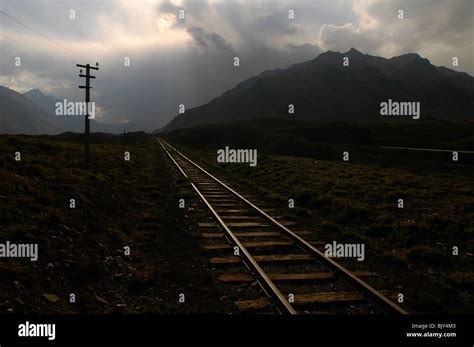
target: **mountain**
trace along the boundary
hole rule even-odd
[[[43,111],[46,117],[51,123],[55,124],[60,130],[58,133],[66,131],[79,132],[84,131],[84,121],[83,117],[61,117],[55,115],[55,104],[62,101],[52,96],[43,94],[39,89],[33,89],[23,94],[27,98],[39,108]]]
[[[61,101],[53,96],[43,94],[39,89],[33,89],[25,93],[22,94],[37,106],[48,114],[53,115],[55,110],[55,104],[56,102],[60,102]]]
[[[202,124],[265,118],[282,118],[309,121],[330,121],[334,120],[357,121],[391,120],[380,116],[380,103],[387,100],[420,102],[421,118],[435,118],[453,120],[473,118],[474,101],[474,78],[465,73],[454,71],[444,67],[436,67],[427,60],[413,53],[387,59],[364,54],[353,48],[345,53],[329,51],[312,60],[291,66],[285,69],[268,70],[239,84],[206,104],[187,110],[185,114],[178,115],[166,126],[165,130],[190,127]],[[288,114],[288,104],[294,104],[295,114]],[[343,66],[343,57],[349,57],[349,66]],[[398,121],[401,117],[392,117]]]
[[[49,121],[57,125],[61,130],[60,132],[84,132],[84,117],[71,117],[57,116],[55,113],[55,106],[57,102],[61,102],[63,101],[54,97],[55,96],[46,95],[38,89],[33,89],[23,94],[26,97],[44,112]],[[91,132],[118,133],[123,133],[125,129],[128,132],[139,130],[139,126],[133,122],[117,123],[109,123],[99,122],[95,120],[91,120]]]
[[[50,121],[44,111],[42,110],[27,98],[23,95],[0,85],[0,133],[5,134],[52,134],[60,132],[60,128]]]

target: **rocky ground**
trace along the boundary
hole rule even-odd
[[[0,243],[37,243],[39,247],[39,259],[34,262],[24,258],[0,258],[0,313],[224,313],[232,310],[223,298],[226,294],[215,281],[207,260],[199,249],[200,239],[192,233],[195,222],[185,216],[187,210],[178,208],[177,198],[187,187],[158,146],[156,141],[145,136],[126,141],[100,139],[92,145],[92,167],[86,167],[82,162],[82,146],[79,142],[28,136],[0,136]],[[21,152],[21,161],[15,161],[16,152]],[[130,152],[130,161],[125,161],[125,152]],[[75,199],[75,208],[71,208],[71,199]],[[180,294],[184,294],[184,303],[180,303]]]

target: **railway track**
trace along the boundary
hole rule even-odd
[[[376,290],[364,281],[363,277],[370,277],[375,274],[364,271],[350,271],[331,258],[325,256],[316,243],[303,238],[308,232],[291,230],[292,223],[281,221],[269,214],[272,212],[258,207],[247,198],[239,193],[195,163],[163,139],[157,140],[182,175],[190,179],[192,188],[203,202],[213,217],[212,221],[198,224],[202,236],[212,242],[204,248],[213,255],[209,260],[213,265],[227,267],[243,263],[250,270],[246,272],[229,271],[219,276],[220,282],[243,284],[257,281],[267,295],[256,299],[236,301],[236,305],[243,310],[256,310],[274,306],[280,313],[291,314],[307,312],[306,307],[318,307],[330,305],[349,306],[354,313],[367,311],[357,311],[357,306],[368,307],[370,312],[382,312],[396,314],[408,314],[405,310],[393,302],[388,296],[395,294]]]

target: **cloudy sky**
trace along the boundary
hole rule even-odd
[[[310,59],[327,50],[344,52],[353,47],[365,53],[387,57],[413,52],[429,59],[433,64],[445,66],[474,75],[474,53],[473,0],[278,0],[266,1],[248,0],[207,1],[95,0],[0,0],[0,66],[0,83],[22,93],[36,87],[52,95],[74,101],[82,101],[84,91],[77,88],[81,83],[75,63],[99,63],[101,69],[96,72],[97,79],[93,81],[92,98],[100,112],[96,119],[104,121],[135,121],[148,130],[163,126],[177,114],[179,105],[183,104],[188,108],[204,103],[245,79],[268,69],[281,68]],[[452,66],[452,57],[459,57],[459,67]],[[35,31],[30,30],[4,14],[10,15]],[[240,67],[234,67],[234,57],[240,57]],[[15,66],[15,57],[21,57],[21,66]],[[399,19],[399,9],[403,11],[403,19]],[[289,18],[290,10],[294,12],[294,18]]]

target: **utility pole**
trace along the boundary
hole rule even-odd
[[[79,86],[80,89],[85,89],[86,112],[85,119],[85,162],[90,164],[90,121],[88,112],[89,108],[90,96],[90,89],[92,88],[90,85],[90,78],[95,79],[95,76],[90,75],[90,70],[99,70],[97,62],[95,67],[89,65],[91,64],[82,65],[77,63],[76,66],[81,68],[80,72],[79,77],[83,77],[86,78],[86,86]],[[86,74],[82,74],[82,68],[85,68]]]

